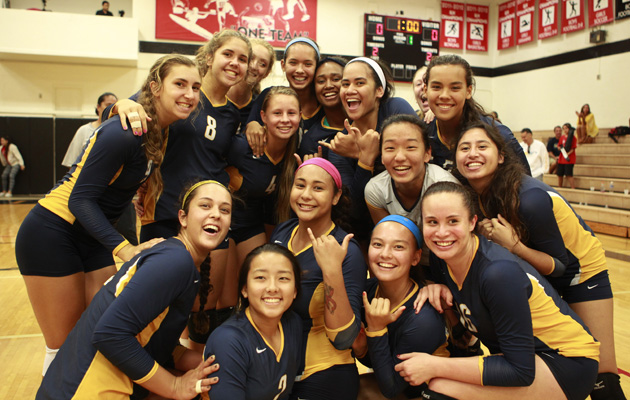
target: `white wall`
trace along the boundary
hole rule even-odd
[[[599,126],[605,128],[627,123],[630,111],[628,68],[630,64],[630,53],[612,56],[495,78],[478,77],[475,97],[486,109],[498,111],[502,120],[516,131],[527,125],[534,130],[551,129],[554,125],[568,121],[575,123],[574,110],[589,101]],[[121,96],[127,96],[137,90],[151,65],[161,55],[139,53],[137,68],[88,66],[72,64],[6,60],[0,59],[0,113],[60,113],[92,116],[95,99],[104,91],[112,91]],[[363,13],[368,12],[391,15],[403,9],[405,17],[440,20],[440,0],[400,0],[396,2],[381,0],[364,1],[358,0],[318,0],[318,40],[323,52],[360,56],[363,46]],[[496,50],[496,24],[499,0],[475,0],[474,3],[490,4],[490,22],[489,53],[484,53],[462,50],[449,52],[461,55],[476,67],[497,67],[592,47],[588,42],[588,30],[534,42],[503,51]],[[155,0],[111,0],[111,8],[116,11],[122,3],[128,14],[137,16],[140,40],[155,41]],[[100,8],[100,1],[80,2],[72,0],[49,0],[47,7],[56,11],[73,10],[91,14]],[[630,38],[630,18],[603,26],[609,32],[608,43]],[[415,106],[410,84],[397,84],[397,95],[406,99]],[[41,7],[41,2],[34,0],[11,0],[13,8]],[[81,98],[75,104],[81,104],[80,110],[69,110],[65,96],[73,93]],[[285,82],[278,64],[274,73],[264,84],[277,84]]]
[[[46,11],[83,14],[94,15],[96,11],[102,9],[102,0],[47,0]],[[110,4],[110,10],[115,17],[119,17],[118,10],[124,10],[125,14],[124,18],[133,18],[132,6],[133,0],[108,0]],[[10,0],[11,8],[16,9],[42,8],[42,0]]]

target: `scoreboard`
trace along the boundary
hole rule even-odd
[[[395,81],[411,82],[417,69],[428,64],[433,56],[439,55],[440,22],[436,22],[400,17],[395,17],[373,14],[364,14],[364,56],[380,60],[390,65]]]

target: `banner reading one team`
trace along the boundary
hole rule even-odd
[[[517,44],[519,45],[527,43],[532,41],[534,36],[533,25],[534,20],[535,0],[516,0],[517,4],[516,18],[517,26]]]
[[[544,39],[558,35],[558,0],[540,0],[538,12],[538,39]]]
[[[589,27],[597,26],[612,22],[614,20],[613,1],[611,0],[588,0],[589,14]]]
[[[515,43],[514,38],[514,23],[516,4],[516,0],[511,0],[499,5],[499,25],[498,44],[497,49],[501,50],[513,47]]]
[[[489,8],[488,6],[470,4],[466,4],[466,17],[467,31],[466,50],[482,51],[488,51],[488,30]]]
[[[441,2],[442,10],[442,30],[440,40],[440,47],[456,49],[463,49],[464,15],[465,11],[463,3],[443,1]]]
[[[269,41],[274,47],[284,47],[288,41],[297,36],[309,37],[316,41],[317,0],[271,0],[263,2],[253,2],[249,0],[156,0],[156,38],[192,41],[205,41],[210,39],[214,33],[226,28],[236,29],[250,38],[259,38]]]
[[[583,0],[561,0],[562,4],[561,33],[568,33],[585,29],[583,4]]]

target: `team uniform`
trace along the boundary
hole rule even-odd
[[[302,293],[294,302],[294,311],[302,318],[303,328],[303,347],[301,353],[304,357],[303,363],[300,367],[291,398],[332,400],[336,399],[343,400],[357,397],[359,381],[355,360],[351,353],[351,346],[359,331],[361,322],[360,313],[367,269],[360,247],[355,240],[351,240],[342,267],[345,286],[354,315],[353,319],[344,327],[333,330],[326,327],[324,321],[325,306],[323,276],[310,245],[304,249],[292,249],[291,242],[298,228],[298,219],[292,219],[277,226],[270,241],[284,246],[294,253],[302,269]],[[346,235],[344,231],[333,224],[328,234],[334,236],[340,244]]]
[[[254,102],[257,97],[252,93],[248,101],[244,105],[240,105],[235,102],[233,102],[237,108],[239,112],[239,120],[240,124],[239,128],[239,132],[243,132],[249,118]]]
[[[547,254],[553,258],[555,263],[562,263],[566,270],[561,277],[546,277],[549,281],[569,304],[578,302],[612,298],[612,293],[609,281],[604,248],[590,228],[572,208],[568,202],[551,187],[528,176],[523,176],[519,196],[519,215],[528,233],[527,239],[524,243],[529,247]]]
[[[539,356],[547,365],[569,400],[586,398],[592,390],[597,375],[599,356],[599,344],[590,334],[581,320],[559,296],[547,281],[530,265],[502,247],[487,240],[483,237],[475,237],[475,253],[463,282],[455,282],[449,266],[433,255],[431,261],[435,276],[450,289],[453,296],[453,304],[459,310],[461,323],[489,349],[490,354],[479,358],[479,368],[482,378],[481,385],[504,386],[529,386],[535,377],[535,355]]]
[[[397,320],[391,323],[383,330],[376,332],[366,331],[368,347],[368,354],[359,360],[365,365],[372,368],[382,394],[389,399],[394,397],[403,392],[407,398],[417,398],[422,396],[422,388],[418,386],[410,386],[394,369],[395,365],[401,362],[397,356],[401,354],[420,352],[446,357],[450,354],[446,348],[446,328],[442,317],[428,302],[424,304],[420,312],[416,315],[413,304],[419,290],[418,284],[413,281],[413,287],[400,304],[392,308],[392,313],[405,305],[405,310]],[[368,302],[378,296],[378,281],[375,277],[367,281],[366,291]]]
[[[454,162],[455,156],[455,147],[450,147],[442,140],[437,123],[437,118],[428,125],[428,132],[429,140],[432,152],[432,157],[430,162],[439,166],[450,172],[455,166]],[[514,136],[510,129],[490,117],[484,116],[480,116],[480,120],[485,123],[496,127],[508,146],[514,151],[519,161],[523,166],[527,174],[531,175],[529,164],[525,155],[518,141]]]
[[[369,208],[377,210],[385,210],[391,215],[400,215],[408,218],[413,221],[418,225],[421,225],[421,206],[420,201],[425,191],[433,184],[437,182],[446,181],[460,183],[451,173],[434,164],[425,164],[425,171],[424,180],[421,192],[415,204],[409,209],[405,208],[398,199],[394,182],[389,173],[385,171],[374,177],[366,185],[364,194],[366,203]]]
[[[47,372],[37,393],[36,399],[125,399],[146,397],[146,390],[135,384],[141,384],[154,376],[160,365],[166,368],[174,366],[174,360],[183,354],[184,348],[179,345],[179,337],[184,328],[198,291],[200,276],[189,252],[179,239],[171,238],[141,253],[123,265],[95,296],[91,303],[65,341]]]
[[[24,221],[16,239],[16,255],[22,275],[65,276],[80,272],[87,272],[114,265],[113,255],[129,243],[113,226],[130,202],[139,186],[146,180],[152,171],[152,162],[145,157],[142,137],[134,136],[132,132],[123,130],[120,125],[119,117],[115,117],[100,126],[88,143],[81,158],[45,197],[40,200]],[[38,251],[33,251],[33,244],[37,243]]]
[[[161,166],[163,182],[163,191],[159,199],[144,199],[144,211],[141,234],[142,241],[157,237],[168,237],[176,235],[179,227],[177,215],[180,194],[186,185],[201,180],[213,179],[228,187],[229,177],[225,169],[227,165],[226,158],[234,136],[239,126],[239,111],[235,104],[229,100],[221,104],[212,104],[202,88],[198,108],[187,119],[178,121],[170,125],[164,160]]]
[[[273,217],[264,212],[269,209],[269,214],[273,213],[276,188],[284,164],[282,159],[274,160],[266,152],[260,157],[254,157],[245,135],[235,135],[228,157],[228,166],[227,171],[230,177],[230,190],[243,200],[244,206],[235,201],[230,232],[230,237],[239,243],[265,232],[264,223],[275,224]]]
[[[267,400],[288,399],[301,362],[302,336],[302,325],[301,318],[291,311],[285,312],[279,324],[282,339],[280,349],[275,349],[262,337],[247,308],[244,313],[233,316],[217,328],[208,339],[204,352],[204,360],[215,354],[221,368],[211,376],[220,378],[217,384],[212,385],[211,392],[202,396],[206,400],[211,393],[211,400]]]

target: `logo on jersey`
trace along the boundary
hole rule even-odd
[[[259,355],[260,354],[267,350],[267,348],[259,349],[257,346],[256,351]]]

